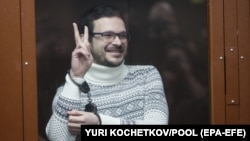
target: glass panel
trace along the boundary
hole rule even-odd
[[[156,0],[107,0],[104,2],[114,4],[124,9],[126,13],[129,24],[129,30],[132,36],[129,46],[129,55],[126,62],[128,64],[152,64],[156,66],[160,72],[164,80],[166,95],[168,99],[170,111],[170,124],[208,124],[210,121],[208,81],[208,57],[207,0],[167,0],[159,2]],[[76,0],[72,1],[66,0],[57,1],[45,0],[36,0],[36,22],[37,52],[38,96],[39,132],[40,138],[46,140],[45,128],[51,114],[51,106],[57,87],[64,83],[65,75],[70,66],[71,53],[75,46],[73,33],[72,22],[76,21],[85,9],[96,3],[103,2],[103,0]]]

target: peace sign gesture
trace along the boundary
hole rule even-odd
[[[79,31],[76,23],[73,23],[74,34],[76,46],[72,53],[71,64],[71,73],[72,77],[83,77],[90,67],[93,61],[93,59],[90,49],[89,39],[88,41],[89,35],[88,28],[86,25],[84,28],[84,34],[82,35],[79,34]]]

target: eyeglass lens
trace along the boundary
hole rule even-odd
[[[118,37],[121,41],[127,41],[129,38],[129,36],[127,32],[116,33],[112,32],[105,32],[101,33],[93,33],[93,35],[101,35],[103,40],[106,42],[111,42],[115,40],[115,39],[117,35]]]

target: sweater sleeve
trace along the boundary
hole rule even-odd
[[[58,88],[55,96],[54,97],[52,105],[52,114],[47,124],[46,128],[46,132],[47,136],[50,141],[74,141],[76,137],[76,136],[71,134],[68,130],[67,124],[68,118],[67,112],[73,109],[78,109],[81,107],[80,98],[80,92],[78,86],[77,86],[72,82],[67,73],[66,78],[66,82],[63,86]],[[85,81],[84,80],[83,78],[76,78],[75,81],[79,83],[79,84]]]
[[[135,123],[140,124],[161,124],[165,125],[168,124],[169,116],[169,112],[168,105],[165,93],[162,79],[158,71],[155,67],[152,66],[149,71],[148,70],[146,74],[145,72],[145,79],[144,84],[145,82],[144,88],[145,98],[144,117],[145,118],[141,121],[138,121]]]

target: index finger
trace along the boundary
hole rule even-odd
[[[81,39],[79,32],[78,27],[76,23],[73,23],[74,34],[76,43],[80,43],[79,42]]]
[[[79,116],[83,114],[81,112],[76,110],[71,110],[73,111],[68,111],[67,113],[68,115]]]

